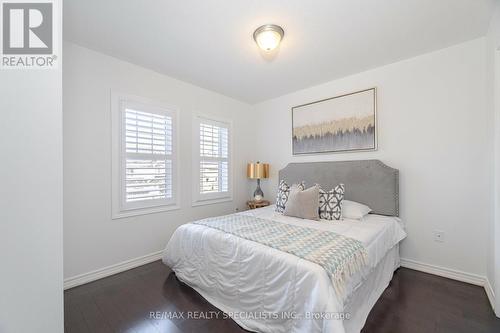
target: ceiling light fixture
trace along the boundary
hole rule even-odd
[[[268,24],[259,27],[254,31],[253,37],[258,46],[263,50],[267,52],[271,51],[277,47],[280,43],[284,35],[284,30],[279,26],[272,24]]]

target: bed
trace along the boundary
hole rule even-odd
[[[307,185],[320,184],[325,188],[330,188],[342,182],[346,185],[346,199],[366,204],[372,208],[372,212],[361,220],[317,221],[295,218],[276,213],[273,206],[243,212],[220,218],[249,219],[274,223],[292,228],[305,228],[322,232],[331,232],[361,243],[366,253],[364,264],[347,278],[341,291],[333,287],[332,280],[323,267],[316,263],[272,247],[200,224],[191,223],[180,226],[169,241],[163,255],[163,262],[174,271],[178,279],[190,286],[216,307],[228,314],[241,326],[247,330],[259,332],[320,332],[353,333],[361,330],[371,309],[391,280],[394,272],[399,265],[399,244],[406,236],[402,222],[399,218],[399,172],[377,160],[360,161],[292,163],[279,172],[279,179],[290,183],[304,181]]]

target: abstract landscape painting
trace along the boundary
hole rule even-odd
[[[361,150],[376,150],[376,88],[365,90],[315,102],[298,106],[292,108],[292,122],[293,132],[292,136],[293,154],[304,154]]]

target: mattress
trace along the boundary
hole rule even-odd
[[[290,254],[201,225],[187,224],[180,226],[174,233],[163,254],[163,262],[171,268],[179,279],[193,288],[214,305],[231,316],[239,324],[246,329],[258,332],[353,332],[349,327],[358,327],[354,323],[344,324],[346,317],[345,310],[354,299],[363,299],[363,283],[383,265],[383,276],[392,276],[394,265],[389,264],[379,265],[406,235],[400,219],[396,217],[389,217],[369,214],[361,220],[323,221],[313,221],[284,216],[275,212],[272,206],[240,213],[274,221],[334,232],[361,241],[368,252],[367,261],[363,269],[349,278],[342,295],[336,293],[329,278],[323,268],[318,265]],[[362,315],[351,313],[357,309],[350,309],[349,317],[364,321],[369,311],[365,306]],[[365,292],[373,299],[373,287]],[[380,284],[387,283],[386,279],[378,279]]]

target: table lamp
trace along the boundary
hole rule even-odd
[[[257,179],[257,187],[254,193],[254,200],[258,201],[262,200],[264,196],[263,192],[260,187],[260,179],[264,179],[269,177],[269,164],[257,162],[258,163],[247,163],[247,177],[251,179]]]

